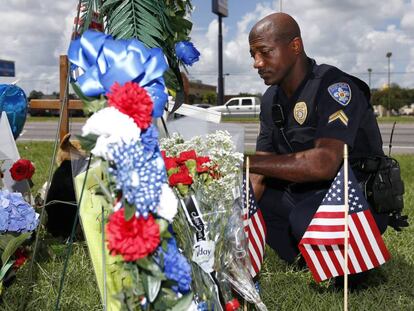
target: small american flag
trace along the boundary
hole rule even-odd
[[[248,203],[248,208],[247,210],[246,191],[246,180],[244,177],[243,184],[243,197],[244,225],[244,229],[246,233],[248,240],[248,248],[251,265],[249,269],[252,277],[255,277],[260,271],[263,260],[264,255],[266,232],[266,228],[262,214],[256,202],[253,191],[251,183],[250,184]]]
[[[306,231],[299,244],[299,248],[315,280],[319,282],[329,278],[344,274],[344,254],[345,222],[344,215],[345,211],[344,198],[344,166],[342,166]],[[348,203],[349,207],[348,222],[349,233],[348,262],[348,274],[354,274],[374,268],[386,262],[390,257],[367,203],[352,171],[348,165],[349,178],[348,185]]]

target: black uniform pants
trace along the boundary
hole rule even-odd
[[[318,189],[308,189],[304,186],[299,190],[294,187],[281,187],[279,188],[267,187],[259,203],[267,229],[267,234],[266,241],[269,246],[276,251],[281,258],[291,264],[299,253],[298,246],[299,242],[306,230],[316,211],[320,205],[329,187]],[[385,232],[388,222],[388,215],[375,213],[371,208],[371,211],[381,233]]]

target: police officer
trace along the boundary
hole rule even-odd
[[[330,65],[319,65],[305,53],[299,27],[292,17],[283,13],[276,13],[268,16],[258,22],[252,29],[249,35],[250,52],[259,75],[269,87],[263,97],[260,116],[260,131],[257,141],[256,154],[250,158],[250,170],[253,174],[251,178],[255,194],[261,208],[267,227],[267,242],[286,262],[293,263],[298,253],[298,244],[313,216],[327,192],[343,161],[344,144],[348,144],[350,161],[368,156],[383,156],[381,135],[369,99],[369,88],[364,82]],[[388,215],[372,212],[381,233],[385,231],[388,221]],[[354,171],[358,181],[366,179],[363,172]]]

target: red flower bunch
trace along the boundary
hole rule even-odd
[[[160,231],[159,226],[151,215],[146,219],[142,217],[137,218],[134,216],[128,221],[125,220],[124,213],[124,209],[122,208],[110,216],[106,229],[107,235],[108,247],[112,255],[121,254],[125,261],[134,261],[147,256],[157,248],[160,242]]]
[[[16,181],[21,181],[26,179],[30,179],[33,175],[35,171],[35,167],[33,166],[32,162],[26,159],[18,159],[20,160],[16,161],[10,169],[11,177]]]
[[[161,151],[165,164],[168,177],[169,185],[177,187],[181,195],[185,196],[188,192],[188,188],[193,182],[195,177],[201,178],[204,182],[208,182],[209,179],[214,178],[215,174],[214,173],[215,168],[208,165],[212,162],[208,156],[202,157],[204,156],[198,157],[194,150],[188,150],[180,153],[178,157],[167,157],[165,151]]]
[[[147,91],[136,83],[132,82],[127,82],[123,87],[116,82],[111,88],[111,92],[106,94],[109,106],[112,106],[116,108],[121,112],[132,118],[139,128],[143,130],[147,129],[151,125],[152,119],[153,103]]]

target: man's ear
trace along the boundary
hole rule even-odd
[[[302,41],[300,37],[296,37],[292,39],[291,43],[291,47],[296,56],[303,52],[303,45]]]

